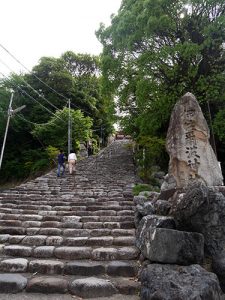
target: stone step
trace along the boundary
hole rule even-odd
[[[3,256],[10,256],[23,258],[27,257],[42,258],[50,258],[70,260],[75,260],[90,259],[96,261],[122,260],[134,260],[139,258],[139,252],[137,248],[133,246],[124,247],[120,246],[98,247],[93,248],[89,246],[78,247],[70,246],[62,246],[58,247],[52,246],[42,246],[34,247],[36,246],[14,245],[4,245],[4,243],[1,247],[1,252]]]
[[[42,200],[33,198],[29,198],[19,199],[15,198],[11,199],[5,198],[0,199],[1,204],[0,205],[1,208],[10,208],[23,209],[38,210],[40,206],[43,206],[43,209],[52,209],[57,206],[62,207],[91,206],[103,206],[107,205],[114,206],[134,206],[133,201],[124,199],[117,199],[105,197],[100,198],[90,197],[89,198],[80,196],[79,198],[70,198],[62,200],[62,196],[59,195],[53,199],[48,198],[42,198]]]
[[[5,273],[31,273],[46,274],[50,275],[55,274],[83,276],[89,276],[106,275],[116,277],[133,277],[137,276],[139,265],[134,261],[100,261],[96,262],[87,260],[77,260],[71,261],[48,259],[17,258],[6,257],[8,258],[1,258],[0,265],[0,272]]]
[[[4,273],[6,274],[0,274],[0,293],[17,293],[22,292],[29,293],[56,294],[64,294],[68,293],[78,297],[85,298],[93,298],[98,299],[102,297],[110,297],[117,294],[126,295],[135,295],[139,292],[140,284],[134,279],[128,279],[112,277],[88,277],[86,278],[82,277],[78,278],[71,275],[67,276],[58,275],[53,277],[48,275],[34,275],[28,273],[24,275],[16,274]]]
[[[13,207],[29,209],[38,209],[38,206],[46,206],[46,209],[51,208],[55,206],[83,206],[100,204],[104,205],[107,203],[111,205],[113,203],[121,205],[130,205],[134,202],[132,200],[128,200],[123,197],[100,197],[96,198],[92,197],[87,197],[84,199],[80,197],[76,197],[70,194],[70,198],[66,195],[60,195],[62,194],[52,197],[44,197],[43,195],[39,198],[26,196],[22,197],[13,197],[11,200],[7,197],[0,197],[1,204],[0,205],[2,207]],[[31,206],[30,208],[26,206]]]
[[[110,216],[131,216],[134,214],[133,210],[128,210],[126,209],[118,211],[112,210],[101,210],[93,211],[83,210],[84,208],[80,209],[82,210],[72,211],[35,211],[13,210],[13,209],[3,212],[2,213],[0,208],[0,218],[3,220],[21,220],[32,221],[36,220],[37,221],[46,220],[47,217],[54,216],[58,218],[57,220],[61,220],[63,216],[81,216],[85,217],[90,216],[105,216],[103,217]]]
[[[15,221],[15,222],[14,226],[1,226],[0,229],[0,234],[23,235],[32,235],[32,233],[38,234],[51,235],[56,235],[71,236],[72,234],[76,234],[76,230],[79,229],[90,230],[99,229],[111,229],[109,230],[118,229],[133,229],[134,227],[134,223],[132,222],[89,222],[81,223],[83,222],[78,222],[70,223],[69,220],[67,224],[66,221],[63,226],[59,228],[53,227],[40,227],[39,221],[29,221],[29,223],[23,223],[21,224],[26,224],[27,227],[17,226],[15,224],[20,221]],[[30,227],[28,227],[28,224],[30,224]]]
[[[55,170],[43,176],[12,189],[3,191],[0,196],[0,293],[5,292],[16,293],[20,291],[32,293],[69,293],[77,299],[82,298],[94,297],[96,300],[105,297],[114,299],[118,295],[120,300],[126,299],[126,295],[131,299],[136,298],[139,288],[139,284],[136,280],[138,269],[139,250],[135,247],[134,210],[132,191],[132,185],[135,180],[131,151],[123,147],[123,143],[116,143],[111,147],[104,149],[99,156],[86,159],[78,162],[75,176],[67,175],[58,179]]]
[[[82,216],[84,217],[78,216],[73,216],[61,217],[56,221],[47,221],[42,219],[35,221],[28,221],[18,220],[18,218],[12,218],[12,214],[11,217],[10,219],[4,219],[0,220],[0,227],[3,226],[9,226],[11,227],[16,226],[31,227],[29,226],[38,227],[53,227],[57,228],[70,227],[71,224],[71,228],[73,228],[73,224],[78,222],[85,223],[95,222],[102,223],[110,223],[133,222],[135,217],[131,216],[110,216],[112,215],[104,216]]]
[[[107,217],[109,221],[111,217],[122,216],[126,217],[129,216],[130,218],[133,213],[133,211],[122,211],[118,212],[112,211],[108,211],[104,215],[104,211],[93,212],[79,211],[81,212],[76,212],[76,216],[74,217],[78,217],[81,216],[81,218],[90,217],[99,217],[99,218],[103,216],[103,218]],[[63,217],[55,214],[49,214],[45,215],[45,213],[39,212],[42,217],[42,219],[37,221],[33,221],[30,213],[25,214],[23,215],[27,215],[31,216],[26,218],[28,219],[22,222],[47,222],[51,221],[60,222],[62,221]],[[3,221],[7,221],[7,220],[11,221],[13,220],[17,221],[20,217],[22,213],[12,214],[10,214],[0,213],[0,219]]]
[[[128,215],[132,215],[133,207],[134,206],[110,206],[109,204],[108,209],[103,208],[105,207],[103,206],[99,206],[96,210],[91,207],[92,206],[83,206],[69,207],[71,206],[65,207],[55,207],[50,210],[44,210],[46,209],[40,210],[21,209],[9,208],[0,208],[0,215],[2,216],[5,214],[16,214],[45,215],[72,215],[81,214],[87,211],[87,215],[104,215],[102,216],[109,215],[123,215],[127,214],[123,211],[129,211]]]
[[[57,232],[58,233],[63,236],[66,237],[72,237],[89,236],[93,237],[100,236],[110,236],[108,235],[115,236],[134,236],[135,234],[135,229],[112,229],[108,228],[96,229],[66,229],[62,230],[57,228],[45,228],[31,227],[27,228],[19,227],[20,228],[14,227],[0,227],[0,235],[28,235],[30,236],[43,234],[48,235],[54,235],[58,236]],[[51,233],[54,232],[54,234]]]
[[[6,234],[4,235],[0,235],[0,244],[8,245],[11,244],[35,246],[63,246],[61,245],[68,246],[125,246],[135,246],[135,236],[122,236],[116,237],[110,236],[90,237],[92,236],[69,237],[58,236],[36,235],[29,236],[23,235],[12,235]]]
[[[134,206],[134,203],[130,201],[112,201],[102,202],[97,202],[93,200],[93,201],[89,203],[84,201],[84,202],[78,201],[80,202],[72,202],[64,203],[60,202],[56,204],[55,202],[54,205],[48,201],[48,205],[43,205],[40,203],[35,205],[30,202],[28,203],[30,204],[16,204],[8,203],[0,204],[0,212],[7,212],[11,210],[26,211],[26,210],[35,211],[43,210],[44,211],[52,211],[50,210],[56,211],[60,210],[67,211],[77,211],[82,210],[79,208],[86,208],[83,210],[112,210],[115,206],[117,211],[118,210],[122,210],[126,208],[125,207],[129,210],[133,210]],[[36,203],[40,201],[35,201]]]

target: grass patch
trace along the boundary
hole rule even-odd
[[[140,192],[145,191],[153,191],[154,189],[152,185],[144,184],[138,184],[134,186],[133,189],[133,193],[135,196],[139,194]]]

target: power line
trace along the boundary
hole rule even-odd
[[[51,122],[43,123],[37,123],[27,120],[24,116],[22,117],[21,115],[17,114],[16,116],[20,117],[20,118],[29,123],[34,125],[43,126],[48,124]],[[99,131],[101,130],[101,126],[97,127],[94,127],[96,128],[91,131],[93,132]],[[3,111],[0,107],[0,113],[4,113],[7,111]],[[102,129],[104,131],[106,127],[103,124]],[[1,95],[6,97],[6,95],[0,92]],[[2,73],[0,72],[5,78],[6,76]],[[57,125],[55,124],[55,126],[59,126]],[[8,77],[7,79],[9,79]],[[31,95],[30,97],[32,97]],[[72,103],[71,104],[72,106]]]
[[[35,77],[38,80],[48,88],[54,92],[59,96],[63,98],[67,101],[69,101],[69,99],[62,94],[57,91],[53,88],[47,84],[42,80],[33,72],[30,70],[23,64],[8,50],[1,44],[0,43],[0,47],[5,51],[18,63],[29,73]],[[83,109],[82,109],[78,106],[73,103],[71,103],[72,106],[77,108],[86,113],[86,114],[91,116],[92,114]]]
[[[54,122],[54,120],[51,121],[46,123],[36,123],[26,119],[23,115],[19,114],[17,114],[16,117],[18,117],[24,121],[33,125],[38,126],[46,126]],[[54,125],[54,126],[59,127],[60,127],[59,125],[55,124]]]
[[[43,96],[36,90],[27,82],[25,81],[23,77],[20,77],[21,80],[29,87],[41,98],[45,100],[46,102],[57,110],[58,110],[58,108]],[[1,63],[6,67],[12,72],[14,72],[9,66],[0,59],[0,63]]]
[[[60,93],[50,86],[43,81],[30,70],[23,64],[8,50],[1,44],[0,43],[0,47],[5,51],[18,63],[29,73],[31,74],[43,84],[54,92],[58,95],[65,99],[66,101],[70,100],[62,94]]]
[[[40,105],[40,106],[51,114],[55,116],[57,118],[64,122],[65,122],[64,120],[59,117],[43,105],[34,98],[21,88],[20,87],[15,85],[15,84],[11,82],[11,83],[15,88],[19,89],[22,93],[23,94],[27,95],[28,97]],[[4,77],[9,80],[9,78],[1,72],[0,73],[3,77]]]

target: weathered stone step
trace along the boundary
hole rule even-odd
[[[53,276],[25,274],[27,276],[23,276],[19,274],[13,274],[7,273],[5,274],[0,274],[0,293],[17,293],[21,292],[34,293],[39,293],[50,294],[55,293],[64,294],[68,293],[74,295],[78,297],[87,298],[94,298],[98,299],[102,297],[109,297],[117,294],[128,295],[134,295],[138,293],[140,285],[135,279],[131,280],[127,279],[111,277],[97,277],[77,278],[73,276],[64,276],[60,275],[52,277]]]
[[[111,222],[112,224],[120,222],[133,222],[133,216],[110,216],[112,215],[104,216],[83,216],[85,217],[77,216],[73,216],[61,217],[56,221],[47,221],[42,219],[35,221],[31,220],[33,221],[27,220],[28,221],[18,220],[18,218],[12,218],[13,215],[9,215],[11,216],[10,220],[9,218],[0,220],[0,227],[3,226],[7,226],[11,227],[15,226],[30,227],[51,227],[58,228],[69,227],[73,228],[73,225],[78,222],[85,223],[95,222],[102,223],[109,223]]]
[[[64,229],[61,233],[60,229],[56,228],[42,228],[32,227],[28,228],[6,227],[1,227],[0,230],[0,235],[29,235],[31,236],[39,234],[42,232],[46,232],[45,235],[53,235],[51,232],[55,232],[57,234],[53,234],[58,236],[57,232],[59,233],[60,232],[62,236],[69,237],[91,236],[93,237],[102,236],[110,236],[108,235],[115,236],[134,236],[135,234],[135,229],[111,229],[107,228],[101,229]]]
[[[59,246],[63,245],[68,246],[122,246],[134,246],[135,242],[135,236],[122,236],[116,237],[110,236],[90,237],[92,236],[69,237],[58,236],[36,235],[29,236],[23,235],[12,235],[6,234],[4,235],[0,235],[0,243],[5,244],[19,244],[33,246]]]
[[[129,221],[121,222],[75,222],[65,221],[60,228],[54,227],[51,224],[54,222],[47,222],[46,220],[46,227],[41,225],[39,221],[29,221],[21,223],[18,221],[13,221],[13,225],[12,222],[9,222],[8,225],[2,226],[0,228],[0,234],[28,234],[34,231],[40,234],[53,235],[66,235],[70,232],[73,233],[75,229],[130,229],[134,228],[134,222]],[[49,227],[47,227],[47,224],[49,224]]]
[[[68,213],[73,213],[79,211],[90,211],[88,212],[95,211],[104,210],[106,214],[108,210],[111,211],[111,210],[118,211],[129,210],[133,210],[134,207],[133,204],[128,206],[126,205],[110,205],[108,204],[107,210],[104,205],[98,205],[96,210],[92,207],[94,206],[88,206],[82,205],[84,206],[79,205],[65,206],[56,206],[49,209],[33,209],[32,207],[28,206],[23,208],[13,207],[0,207],[0,213],[9,213],[13,214],[14,213],[16,214],[24,212],[30,212],[30,214],[39,214],[40,210],[46,212],[46,214],[53,212],[58,215],[60,211],[61,214]]]
[[[105,235],[114,234],[113,229],[122,229],[120,230],[126,229],[130,229],[134,228],[134,227],[133,223],[129,222],[117,223],[104,222],[106,223],[98,222],[100,223],[95,222],[91,223],[91,222],[87,223],[83,223],[79,222],[81,223],[73,223],[73,228],[69,228],[65,227],[65,229],[55,228],[51,228],[29,227],[28,228],[22,227],[0,227],[0,234],[23,235],[32,235],[36,234],[47,235],[55,235],[72,236],[76,236],[76,235],[79,229],[80,230],[84,233],[82,234],[85,235],[87,231],[92,233],[96,232],[96,234],[103,233],[103,235],[107,234]]]
[[[133,277],[137,276],[138,270],[138,264],[134,261],[100,261],[96,262],[87,260],[78,261],[80,260],[69,261],[49,259],[15,258],[11,258],[7,257],[0,260],[0,272],[9,273],[31,273],[46,274],[50,275],[55,274],[60,274],[82,276],[86,276],[107,275],[115,277]]]
[[[28,208],[27,209],[9,208],[0,208],[0,214],[30,214],[35,215],[39,214],[46,215],[48,214],[51,215],[55,214],[56,215],[76,214],[77,212],[81,214],[80,211],[85,213],[85,210],[88,214],[99,215],[125,215],[126,213],[122,211],[130,211],[129,214],[130,216],[133,210],[133,206],[110,206],[109,204],[107,209],[104,208],[104,206],[99,206],[96,210],[91,207],[92,206],[80,206],[54,207],[51,209],[40,209],[32,210]]]
[[[133,203],[133,201],[127,199],[122,197],[111,197],[93,198],[89,198],[80,196],[79,198],[75,198],[75,196],[71,195],[67,199],[65,195],[64,198],[65,196],[64,200],[62,195],[58,195],[53,198],[48,197],[48,198],[44,197],[44,199],[39,199],[27,197],[28,196],[21,198],[15,197],[12,199],[5,198],[1,197],[0,200],[1,204],[0,205],[2,207],[13,207],[25,209],[35,209],[39,208],[36,206],[42,206],[40,205],[46,206],[51,208],[55,206],[86,206],[99,204],[104,205],[107,203],[111,205],[115,204],[122,205],[129,205]]]
[[[0,196],[0,237],[0,272],[13,273],[14,277],[6,274],[0,274],[0,292],[5,291],[13,292],[11,286],[19,291],[50,293],[70,293],[79,298],[95,297],[97,300],[104,296],[108,299],[116,293],[122,294],[119,299],[125,300],[125,295],[137,294],[139,283],[126,277],[136,277],[138,264],[134,261],[139,258],[139,251],[134,245],[135,233],[133,215],[134,217],[134,207],[132,193],[132,185],[135,179],[132,158],[128,153],[129,151],[119,144],[115,144],[112,148],[106,149],[97,157],[91,157],[78,163],[76,170],[76,176],[67,176],[57,179],[55,170],[51,173],[21,185],[15,189],[5,190]],[[19,277],[19,273],[24,274],[25,278]],[[131,295],[129,299],[133,299]]]
[[[63,196],[59,194],[59,195],[52,197],[48,197],[40,196],[40,198],[30,197],[21,197],[23,198],[14,197],[10,199],[5,197],[1,197],[0,202],[0,207],[5,208],[32,209],[38,209],[37,206],[41,205],[53,208],[53,207],[58,206],[90,206],[99,205],[103,206],[107,204],[109,205],[122,206],[126,206],[133,205],[133,201],[125,198],[111,197],[101,196],[103,197],[88,197],[84,195],[79,195],[79,197],[73,195],[69,197],[63,199]]]
[[[1,251],[3,255],[16,257],[20,257],[51,258],[56,258],[60,259],[71,260],[90,259],[99,261],[118,260],[133,260],[138,259],[139,254],[139,250],[134,246],[124,247],[115,246],[94,248],[86,246],[81,247],[65,246],[56,247],[54,246],[40,246],[36,247],[21,245],[2,245]]]
[[[11,231],[15,229],[19,231],[26,232],[26,229],[34,227],[39,229],[41,232],[48,231],[53,231],[63,233],[64,228],[69,228],[82,229],[80,228],[89,229],[102,229],[106,228],[113,229],[117,228],[120,229],[130,229],[134,228],[134,222],[128,218],[124,217],[124,221],[118,221],[116,222],[110,221],[110,217],[108,218],[109,222],[106,222],[107,218],[101,217],[103,221],[101,222],[96,220],[93,222],[82,222],[82,218],[77,216],[66,216],[63,218],[63,222],[51,221],[46,221],[42,222],[42,216],[37,215],[41,218],[39,218],[35,215],[29,216],[31,215],[20,215],[20,220],[16,221],[17,220],[4,220],[0,221],[0,234],[4,234],[7,233],[7,227]]]

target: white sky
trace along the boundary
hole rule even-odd
[[[117,13],[122,0],[0,0],[0,43],[30,70],[35,65],[42,56],[47,56],[58,57],[63,53],[70,50],[76,53],[82,53],[97,54],[101,53],[102,48],[95,35],[95,31],[99,28],[99,24],[102,22],[107,25],[110,25],[110,15]],[[17,63],[0,47],[0,71],[5,74],[10,74],[9,69],[3,65],[1,61],[5,63],[15,72],[26,71]]]

